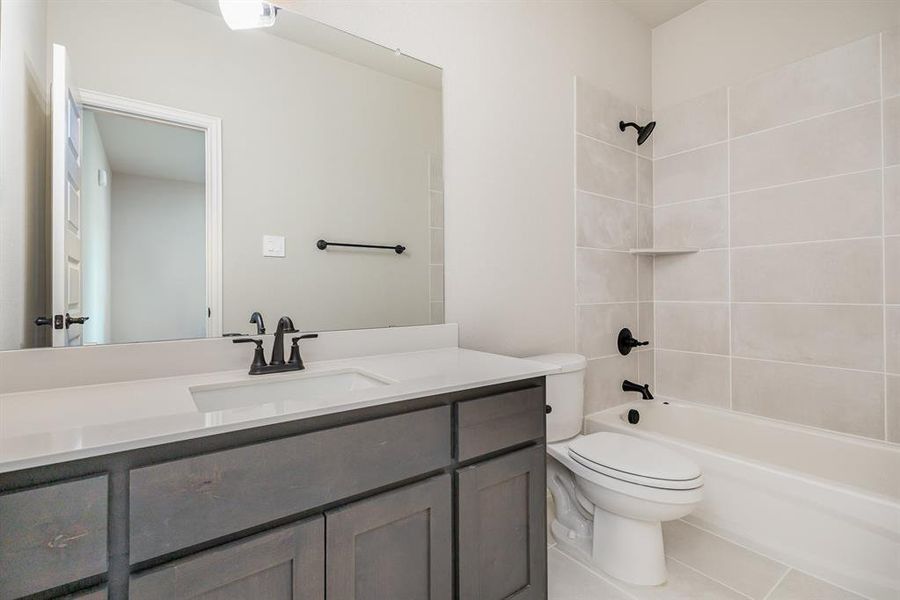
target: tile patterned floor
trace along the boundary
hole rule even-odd
[[[862,597],[805,574],[681,521],[664,524],[669,580],[665,585],[653,587],[632,586],[590,569],[553,546],[548,550],[549,600],[864,600]]]

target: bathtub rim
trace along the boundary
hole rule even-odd
[[[609,424],[622,433],[652,438],[657,437],[678,447],[717,454],[728,460],[774,474],[795,477],[807,483],[823,487],[835,492],[843,493],[900,510],[900,493],[896,497],[850,484],[812,474],[785,466],[775,465],[700,442],[696,442],[654,431],[631,429],[620,417],[622,411],[633,408],[647,407],[649,403],[659,407],[665,403],[674,407],[713,412],[735,419],[760,420],[768,426],[790,431],[797,431],[829,438],[840,442],[857,444],[900,455],[900,445],[883,440],[877,440],[858,435],[841,433],[806,425],[793,423],[719,407],[658,395],[654,400],[641,400],[628,402],[585,415],[583,419],[583,431],[587,434],[588,422],[593,419],[601,423],[608,423],[601,417],[610,416],[616,419]]]

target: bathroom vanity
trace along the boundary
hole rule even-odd
[[[311,364],[306,373],[256,377],[231,372],[67,388],[67,402],[101,403],[126,394],[141,403],[145,394],[191,390],[194,411],[177,412],[160,397],[163,415],[107,423],[108,440],[93,447],[25,457],[27,442],[8,438],[0,482],[0,597],[151,598],[452,599],[544,598],[546,594],[545,459],[545,364],[452,348]],[[330,378],[348,376],[384,378],[384,385],[321,393]],[[0,409],[14,416],[16,402],[31,401],[38,407],[54,393],[50,390],[0,396]],[[319,396],[305,408],[285,405],[286,390],[297,390],[296,402],[301,402],[312,381]],[[193,430],[186,423],[200,412],[204,423]],[[36,446],[41,440],[30,435],[27,443]],[[416,373],[405,382],[400,372]]]

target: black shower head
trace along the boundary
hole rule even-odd
[[[650,122],[644,126],[640,126],[633,122],[625,123],[624,121],[620,121],[619,125],[620,131],[624,132],[627,127],[634,127],[638,132],[637,144],[642,145],[650,136],[656,125],[655,121]]]

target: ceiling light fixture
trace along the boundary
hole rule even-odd
[[[219,0],[220,11],[228,27],[233,30],[240,30],[269,27],[273,26],[279,9],[272,3],[265,0]]]

